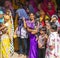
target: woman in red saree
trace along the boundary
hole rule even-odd
[[[48,2],[47,10],[47,14],[51,17],[52,15],[56,13],[55,7],[53,3],[52,2]]]
[[[41,7],[45,12],[46,13],[51,17],[54,13],[55,15],[56,10],[55,9],[54,3],[52,1],[48,0],[44,0],[42,4],[41,2]],[[44,6],[45,6],[45,7],[44,8]]]

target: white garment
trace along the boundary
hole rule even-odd
[[[17,32],[18,37],[24,38],[28,38],[28,34],[25,28],[23,26],[20,31],[19,29]]]
[[[21,29],[21,38],[28,38],[28,35],[26,30],[23,26]]]
[[[50,35],[48,40],[47,43],[46,55],[45,58],[60,58],[60,38],[58,33],[56,32],[52,32]],[[49,46],[52,46],[53,44],[55,48],[52,50],[50,50]]]
[[[43,40],[45,40],[45,36],[40,35],[39,38],[38,42],[39,41],[42,45],[44,45],[42,48],[46,48],[45,47],[44,43],[45,45],[45,41]]]
[[[60,27],[60,22],[59,24],[58,20],[54,23],[58,26],[56,27]]]

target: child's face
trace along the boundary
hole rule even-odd
[[[46,20],[45,23],[47,26],[49,24],[48,20]]]
[[[55,21],[57,20],[55,16],[53,19],[52,17],[53,22],[57,22]]]
[[[40,33],[41,35],[45,34],[45,32],[41,30],[40,29]]]

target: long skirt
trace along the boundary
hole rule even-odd
[[[3,34],[1,37],[1,58],[10,58],[10,39],[8,35],[7,34]]]

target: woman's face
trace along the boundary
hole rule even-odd
[[[35,17],[33,13],[30,14],[30,18],[32,21]]]
[[[41,10],[41,6],[42,5],[38,4],[38,9]]]
[[[58,17],[60,17],[60,10],[58,10]]]
[[[9,7],[9,1],[5,1],[4,5],[6,6],[4,7]]]
[[[40,33],[41,35],[45,34],[45,32],[41,30],[40,29]]]
[[[49,2],[48,7],[48,9],[51,10],[52,8],[51,4]]]
[[[40,15],[44,17],[45,15],[45,13],[42,9],[40,12]]]
[[[6,13],[8,16],[10,12],[8,11],[6,11]]]
[[[30,5],[29,4],[29,2],[26,2],[26,6]]]

